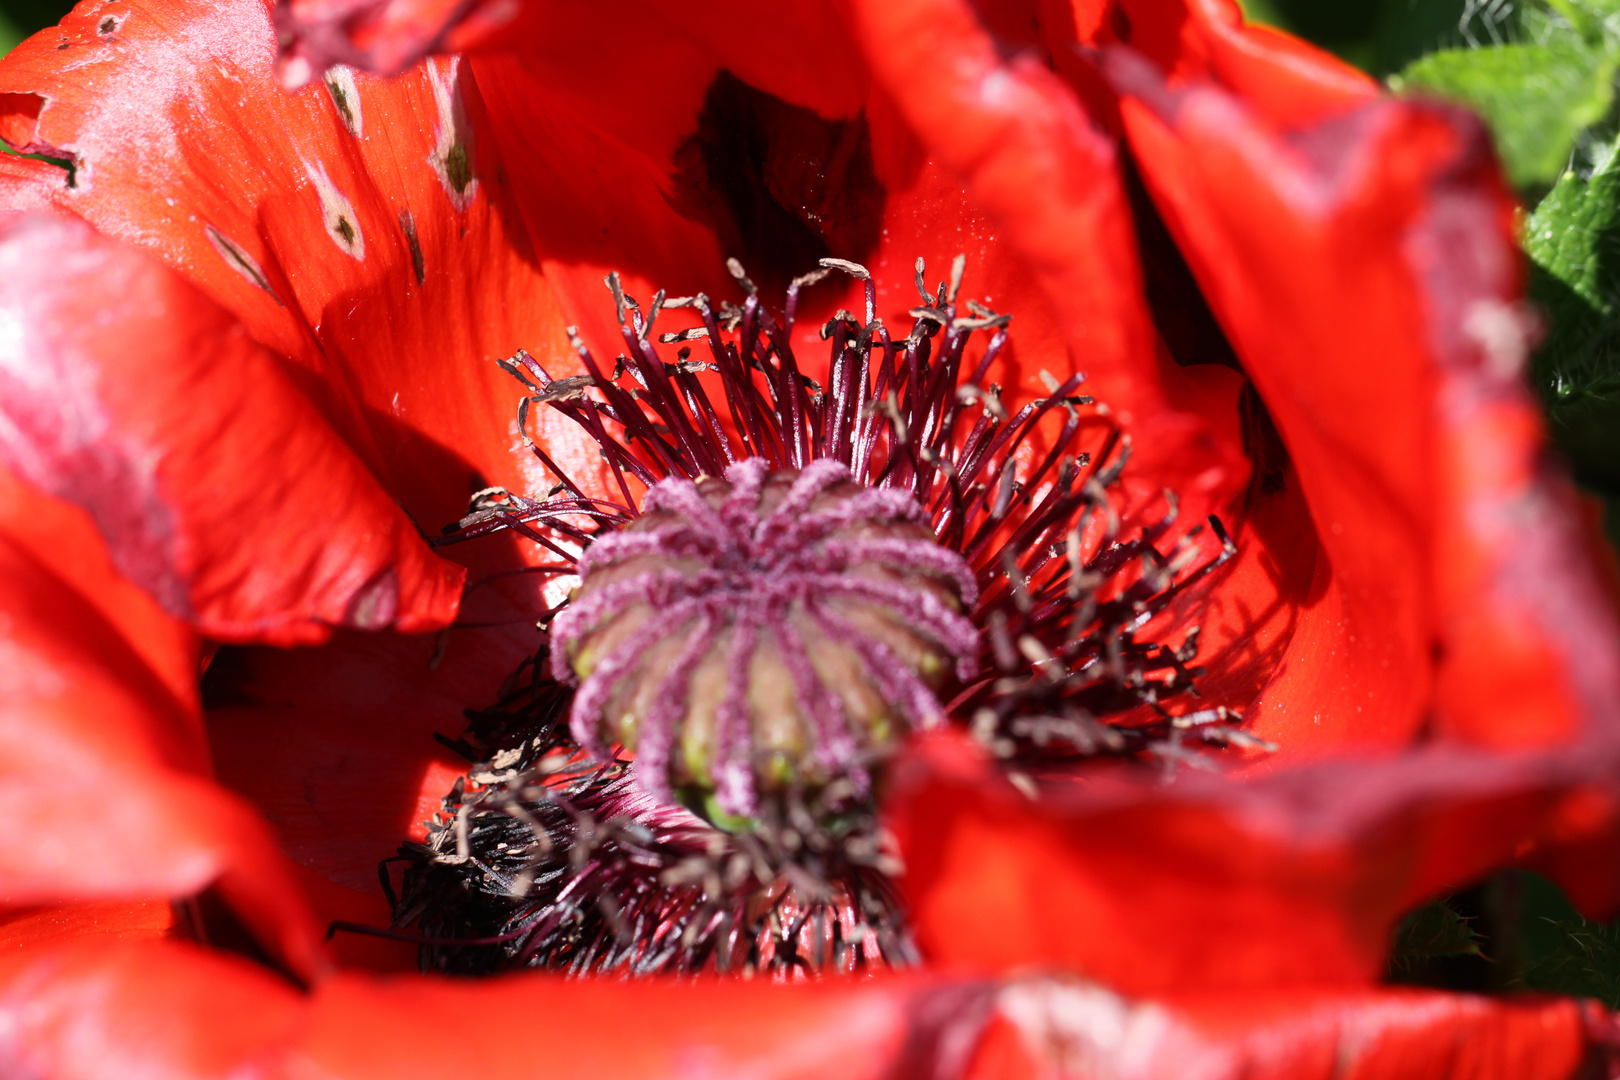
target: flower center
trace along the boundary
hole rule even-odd
[[[987,377],[1006,343],[1009,317],[959,297],[964,260],[932,291],[919,264],[910,333],[895,339],[878,316],[876,287],[863,267],[834,259],[792,284],[781,312],[768,310],[739,264],[730,268],[747,297],[741,306],[657,294],[645,310],[609,276],[625,348],[610,378],[577,336],[571,339],[586,374],[555,380],[524,351],[502,364],[530,390],[519,408],[520,431],[537,405],[573,419],[597,441],[621,498],[592,498],[535,443],[530,448],[559,483],[544,499],[486,490],[442,543],[515,529],[562,560],[535,570],[579,575],[568,601],[540,614],[546,642],[454,745],[474,764],[443,801],[426,842],[400,848],[406,868],[394,925],[418,930],[424,967],[467,974],[538,965],[580,973],[847,972],[914,961],[874,803],[883,765],[908,730],[951,721],[972,732],[1032,798],[1040,795],[1034,777],[1103,754],[1175,764],[1228,744],[1264,749],[1224,707],[1195,708],[1197,627],[1144,641],[1145,629],[1236,550],[1218,522],[1181,524],[1173,494],[1121,513],[1113,493],[1131,448],[1113,415],[1076,392],[1084,376],[1048,380],[1048,392],[1010,412]],[[831,350],[824,386],[804,375],[792,350],[798,292],[833,269],[865,282],[864,319],[841,310],[821,331]],[[698,325],[652,335],[663,312],[695,309]],[[661,359],[653,342],[703,342],[705,361],[683,345],[674,364]]]
[[[559,678],[581,680],[572,709],[572,733],[588,751],[605,758],[613,742],[635,751],[635,773],[646,791],[667,802],[673,785],[711,820],[753,816],[760,792],[848,780],[857,796],[868,790],[865,762],[889,752],[901,731],[944,721],[934,692],[954,666],[958,678],[969,679],[976,669],[979,635],[961,609],[977,600],[977,582],[963,558],[935,542],[922,506],[907,491],[856,485],[846,465],[822,458],[802,469],[771,471],[757,456],[730,467],[723,478],[667,478],[649,490],[637,522],[594,543],[580,561],[581,587],[552,627],[554,669]]]

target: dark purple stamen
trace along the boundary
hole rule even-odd
[[[468,732],[448,745],[478,762],[444,800],[424,843],[407,843],[393,861],[407,864],[400,892],[396,896],[386,865],[379,869],[396,919],[390,931],[341,924],[334,928],[418,941],[424,970],[480,975],[510,967],[538,966],[578,974],[692,974],[700,972],[829,973],[908,965],[916,960],[889,876],[894,869],[870,817],[829,814],[851,798],[847,786],[835,784],[818,792],[791,792],[763,807],[753,828],[736,834],[723,833],[681,808],[657,802],[640,788],[622,762],[599,764],[566,755],[562,718],[569,692],[531,665],[510,680],[497,707],[471,714]]]
[[[592,499],[535,443],[529,448],[559,482],[547,499],[484,491],[441,544],[513,528],[559,556],[545,570],[578,569],[583,585],[543,620],[549,639],[454,746],[476,764],[445,800],[426,844],[409,844],[394,926],[422,932],[424,967],[472,973],[514,966],[629,973],[854,971],[913,960],[869,786],[901,727],[948,720],[967,728],[1015,774],[1101,754],[1198,765],[1202,746],[1269,750],[1220,705],[1194,708],[1198,627],[1187,628],[1176,645],[1137,637],[1236,550],[1217,520],[1183,526],[1170,491],[1159,512],[1122,515],[1112,494],[1131,450],[1113,415],[1078,394],[1079,374],[1010,412],[986,377],[1006,348],[1008,318],[960,296],[962,258],[933,293],[917,267],[920,305],[898,341],[877,316],[877,289],[863,267],[834,260],[792,284],[780,317],[767,310],[739,265],[730,269],[747,296],[740,306],[658,294],[645,311],[609,276],[625,349],[610,377],[576,336],[570,336],[586,375],[555,380],[525,351],[502,364],[528,388],[518,418],[543,405],[572,418],[599,444],[621,501]],[[865,317],[840,312],[821,329],[830,351],[824,387],[804,374],[791,346],[800,291],[836,269],[864,280]],[[651,328],[675,309],[693,313],[696,325],[657,334],[657,342],[682,345],[675,364],[658,357]],[[829,654],[854,678],[828,678]],[[990,337],[974,359],[968,349],[981,330]],[[669,803],[677,795],[709,821]]]
[[[570,339],[588,375],[555,381],[524,351],[503,364],[532,391],[519,408],[522,425],[531,404],[544,404],[574,419],[599,442],[626,501],[618,505],[588,500],[537,445],[533,451],[560,480],[559,494],[543,502],[513,496],[461,521],[459,537],[501,528],[551,528],[577,543],[596,537],[579,564],[587,576],[603,543],[621,558],[661,551],[687,534],[678,528],[659,540],[620,531],[642,512],[628,496],[632,483],[645,484],[652,504],[690,515],[694,532],[740,527],[714,524],[730,510],[700,507],[693,488],[673,482],[720,476],[760,484],[771,473],[837,463],[864,492],[831,510],[847,519],[888,514],[926,526],[933,542],[858,540],[823,542],[819,557],[879,562],[897,557],[909,572],[953,582],[976,629],[979,680],[964,674],[961,640],[936,610],[918,604],[907,619],[959,662],[948,711],[964,720],[990,709],[998,753],[1091,755],[1100,744],[1089,734],[1098,718],[1146,707],[1127,731],[1101,745],[1133,752],[1178,735],[1165,702],[1193,688],[1196,627],[1178,648],[1136,641],[1134,633],[1230,557],[1233,547],[1215,520],[1183,530],[1166,553],[1158,549],[1177,524],[1176,498],[1166,491],[1164,514],[1127,540],[1109,492],[1129,458],[1130,442],[1109,412],[1076,393],[1084,375],[1049,381],[1050,392],[1009,414],[985,377],[1006,346],[1008,317],[970,300],[957,308],[965,261],[957,259],[948,282],[931,292],[921,285],[909,335],[896,341],[876,314],[876,287],[863,267],[833,259],[793,284],[780,322],[765,306],[740,266],[729,264],[748,296],[741,306],[657,294],[647,313],[609,276],[625,348],[614,371],[634,380],[630,389],[609,378],[577,335]],[[804,374],[791,344],[799,291],[837,269],[866,285],[865,322],[842,311],[821,329],[831,351],[826,389]],[[721,580],[711,575],[683,581],[650,568],[637,585],[583,594],[555,626],[570,635],[650,596],[690,598]],[[876,672],[894,658],[881,642],[853,641],[866,669],[903,716],[927,718],[934,691],[903,670]],[[797,549],[826,523],[796,506],[783,506],[755,546]],[[658,336],[665,343],[704,341],[708,356],[700,362],[683,346],[677,364],[664,363],[652,343],[652,322],[673,309],[695,310],[698,325]],[[724,754],[746,754],[747,733],[736,712],[744,684],[732,682],[717,738]],[[1062,720],[1075,739],[1045,735],[1039,746],[1011,731],[1029,713]],[[750,798],[732,757],[720,768],[736,774],[726,805],[746,806]],[[846,624],[818,610],[802,612],[816,632],[832,634]],[[681,619],[721,618],[716,609],[694,605],[677,611]],[[992,335],[976,361],[968,359],[968,343],[982,330]],[[601,686],[575,715],[602,707],[607,688]],[[607,746],[582,720],[580,735],[600,752]],[[837,584],[847,598],[879,587]],[[831,562],[816,569],[824,586],[838,573]],[[1032,650],[1044,657],[1040,672],[1030,668]],[[578,523],[599,522],[591,535]]]

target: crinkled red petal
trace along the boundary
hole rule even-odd
[[[299,864],[341,886],[380,897],[376,867],[439,808],[439,801],[468,764],[433,739],[436,732],[455,739],[465,726],[464,709],[494,706],[502,683],[539,644],[531,619],[505,630],[451,630],[444,640],[344,633],[321,650],[226,650],[216,659],[207,679],[209,739],[221,780],[253,801],[275,827],[283,849]]]
[[[65,942],[88,938],[98,942],[160,939],[174,936],[179,929],[174,906],[168,899],[80,901],[8,909],[0,912],[0,952],[11,953],[23,948],[59,946]]]
[[[956,1075],[990,1014],[992,987],[955,980],[903,979],[780,987],[734,982],[699,983],[575,981],[547,975],[514,976],[477,983],[416,978],[382,980],[342,974],[304,996],[247,963],[183,945],[88,943],[13,951],[0,958],[0,1072],[74,1080],[151,1075],[173,1080],[230,1075],[318,1076],[341,1080],[424,1078],[461,1073],[476,1059],[480,1074],[494,1080],[580,1075],[639,1080],[714,1075],[780,1080],[829,1076],[872,1078]]]
[[[0,1075],[58,1080],[111,1080],[115,1077],[160,1077],[164,1080],[201,1080],[229,1076],[284,1077],[288,1047],[307,1031],[307,1006],[292,986],[263,969],[237,958],[187,945],[167,943],[111,943],[93,940],[11,951],[0,957],[0,1012],[5,1028],[0,1040]]]
[[[528,488],[511,427],[516,385],[493,362],[526,346],[563,374],[575,373],[560,319],[507,190],[511,177],[489,133],[482,100],[464,64],[452,59],[426,61],[392,81],[344,70],[290,95],[276,84],[274,38],[266,7],[257,0],[130,0],[113,13],[88,5],[0,60],[0,134],[49,144],[76,161],[75,187],[57,186],[53,203],[162,260],[231,312],[271,351],[292,360],[297,380],[373,474],[430,531],[464,513],[468,492],[489,484]],[[115,14],[118,26],[102,34],[102,21]]]
[[[334,64],[344,64],[382,75],[396,74],[430,53],[457,53],[545,31],[541,6],[519,0],[277,0],[272,16],[283,51],[278,66],[281,79],[289,89],[299,88]]]
[[[11,155],[0,155],[0,213],[39,210],[45,208],[52,192],[62,183],[65,174],[61,168],[48,162]]]
[[[1597,1009],[1568,1001],[1506,1001],[1413,990],[1267,993],[1129,1000],[1081,980],[1029,977],[1001,984],[919,977],[782,986],[566,981],[550,975],[512,976],[480,983],[339,976],[304,996],[248,964],[184,945],[79,943],[11,952],[0,959],[0,1067],[12,1074],[78,1080],[151,1075],[173,1080],[240,1075],[368,1080],[440,1077],[465,1071],[471,1059],[489,1080],[527,1080],[579,1074],[627,1080],[707,1076],[779,1080],[831,1076],[865,1078],[1127,1076],[1144,1080],[1421,1080],[1555,1080],[1603,1066],[1609,1022]]]
[[[1584,717],[1613,717],[1620,695],[1616,624],[1577,532],[1570,496],[1540,470],[1543,436],[1519,373],[1528,339],[1515,305],[1520,285],[1509,202],[1478,125],[1453,111],[1387,100],[1290,136],[1279,132],[1240,100],[1209,86],[1170,91],[1142,61],[1116,53],[1111,68],[1125,92],[1125,124],[1150,190],[1262,396],[1293,459],[1332,573],[1322,599],[1303,615],[1283,668],[1265,696],[1257,725],[1287,745],[1400,739],[1434,717],[1444,732],[1487,742],[1538,742],[1573,736]]]
[[[429,53],[499,50],[533,55],[550,51],[551,40],[563,38],[575,16],[573,5],[521,0],[278,0],[273,18],[280,34],[283,80],[297,86],[338,62],[381,74],[395,74]],[[657,0],[631,0],[614,6],[610,20],[592,12],[591,21],[624,29],[618,40],[634,49],[633,38],[666,48],[673,37],[691,41],[743,81],[828,116],[850,115],[859,108],[866,78],[856,57],[837,47],[846,43],[842,22],[832,5],[789,1],[761,7],[743,0],[724,0],[696,6]],[[695,73],[668,61],[658,66],[665,87],[670,77],[691,78]],[[614,63],[609,54],[576,52],[588,68],[600,62]]]
[[[1595,1005],[1562,1000],[1507,1000],[1404,989],[1341,992],[1316,990],[1210,996],[1169,994],[1163,999],[1133,1002],[1086,984],[1034,984],[1007,988],[967,1075],[975,1080],[1014,1080],[1061,1075],[1123,1075],[1138,1080],[1179,1080],[1192,1076],[1214,1080],[1563,1080],[1604,1063],[1603,1037],[1608,1020]]]
[[[244,801],[207,779],[208,752],[202,738],[195,697],[196,644],[191,634],[115,573],[88,517],[71,507],[40,497],[8,476],[0,475],[0,666],[0,794],[11,812],[0,850],[0,904],[11,906],[103,898],[113,900],[186,896],[216,884],[269,949],[296,970],[307,974],[319,966],[318,934],[290,871],[268,831]]]
[[[168,611],[216,638],[290,643],[322,640],[334,625],[420,629],[448,623],[458,604],[462,571],[432,556],[420,536],[278,364],[230,316],[162,265],[69,219],[44,215],[0,221],[0,304],[12,329],[0,347],[0,459],[41,491],[64,497],[90,511],[121,573],[150,592]]]
[[[904,882],[920,946],[933,963],[1001,971],[1041,964],[1069,968],[1126,993],[1371,983],[1381,971],[1392,925],[1405,909],[1446,887],[1460,885],[1561,830],[1588,808],[1587,789],[1607,783],[1620,765],[1620,740],[1530,755],[1435,746],[1388,761],[1344,759],[1288,769],[1242,783],[1190,770],[1169,784],[1117,775],[1051,787],[1034,803],[1007,784],[970,744],[953,735],[926,741],[897,772],[888,811],[907,867]]]
[[[1069,364],[1089,374],[1088,391],[1114,408],[1136,441],[1137,473],[1148,484],[1174,486],[1195,516],[1225,507],[1248,475],[1237,448],[1205,416],[1231,415],[1231,389],[1222,385],[1215,394],[1179,369],[1159,343],[1144,303],[1135,238],[1113,144],[1088,118],[1070,88],[1051,71],[1025,57],[1004,59],[967,4],[954,0],[887,1],[851,5],[852,30],[879,85],[892,99],[929,154],[964,178],[967,192],[997,227],[996,240],[1030,265],[1065,329]]]

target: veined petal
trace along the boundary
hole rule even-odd
[[[226,640],[311,641],[323,639],[334,625],[418,629],[447,623],[458,604],[460,569],[440,561],[273,359],[231,317],[161,265],[68,219],[38,215],[0,223],[0,307],[8,330],[0,349],[0,458],[38,489],[77,502],[93,516],[119,570],[205,634]]]
[[[307,1006],[293,987],[262,968],[233,957],[182,944],[81,942],[11,951],[0,957],[0,1072],[13,1076],[77,1080],[123,1077],[157,1080],[202,1080],[228,1076],[282,1077],[288,1048],[307,1028]]]
[[[492,1080],[523,1080],[588,1073],[609,1080],[726,1076],[781,1080],[838,1075],[858,1079],[958,1074],[988,1017],[993,988],[977,982],[949,979],[896,979],[782,987],[727,983],[569,981],[553,975],[512,976],[479,983],[421,978],[380,979],[340,974],[305,996],[241,960],[175,944],[94,942],[20,950],[0,958],[0,1070],[72,1080],[257,1076],[343,1080],[438,1078],[466,1068],[469,1028],[436,1019],[477,1017],[481,1031],[526,1031],[534,1044],[485,1053],[480,1070]]]
[[[428,60],[391,81],[344,69],[296,93],[286,93],[274,78],[275,41],[266,6],[254,0],[165,2],[134,0],[112,12],[89,4],[0,59],[0,136],[47,145],[75,161],[74,184],[53,191],[54,205],[157,257],[235,315],[269,351],[290,359],[305,392],[383,485],[429,530],[461,515],[469,492],[493,483],[524,491],[531,486],[514,449],[512,381],[492,362],[526,346],[561,375],[577,372],[555,305],[507,191],[510,179],[488,128],[481,96],[465,65],[454,59]]]
[[[50,946],[82,938],[99,940],[143,940],[170,937],[178,928],[174,906],[167,898],[128,901],[79,901],[0,910],[0,954],[11,953],[26,947]]]
[[[1508,200],[1477,122],[1439,107],[1383,100],[1298,132],[1280,132],[1240,100],[1208,85],[1169,91],[1149,64],[1115,53],[1110,70],[1127,95],[1122,113],[1149,188],[1265,401],[1295,464],[1331,570],[1322,600],[1303,614],[1285,665],[1262,700],[1257,727],[1290,747],[1398,738],[1427,720],[1434,693],[1442,732],[1485,742],[1540,742],[1572,737],[1586,718],[1613,717],[1620,694],[1616,623],[1577,536],[1569,496],[1537,467],[1544,439],[1519,373],[1527,344],[1524,320],[1514,306],[1519,276]]]
[[[1009,985],[998,996],[996,1012],[967,1075],[975,1079],[1099,1075],[1144,1080],[1489,1080],[1564,1080],[1599,1055],[1605,1019],[1596,1007],[1565,1000],[1507,1000],[1406,989],[1203,995],[1168,994],[1162,998],[1132,1001],[1080,981],[1034,980]]]
[[[184,686],[184,672],[196,670],[195,638],[114,573],[89,522],[74,511],[36,496],[9,480],[0,486],[0,677],[0,795],[12,812],[0,849],[0,906],[37,905],[69,900],[183,897],[215,885],[269,949],[300,973],[318,967],[318,936],[294,880],[266,828],[246,804],[207,779],[208,755],[202,740],[194,689]],[[27,529],[50,528],[49,545]]]
[[[1089,374],[1088,391],[1117,411],[1135,440],[1137,475],[1176,488],[1195,517],[1226,506],[1248,475],[1239,450],[1203,418],[1218,412],[1230,417],[1233,388],[1186,375],[1161,346],[1146,311],[1130,213],[1113,144],[1090,121],[1072,90],[1055,73],[1025,57],[1004,60],[970,8],[956,0],[856,3],[851,8],[852,27],[879,86],[890,96],[927,151],[962,178],[969,194],[998,228],[998,241],[1028,263],[1057,313],[1068,338],[1070,363]]]
[[[209,738],[221,780],[253,801],[275,828],[282,847],[292,859],[328,881],[380,898],[376,868],[407,836],[421,836],[420,824],[433,814],[466,763],[433,739],[435,733],[457,737],[464,726],[463,709],[493,706],[502,683],[539,644],[531,619],[506,628],[450,630],[442,639],[345,633],[320,650],[233,649],[220,653],[204,682]]]
[[[1005,782],[963,737],[927,741],[896,772],[888,810],[907,870],[903,882],[921,949],[932,962],[1000,972],[1044,963],[1075,971],[1123,993],[1147,995],[1283,987],[1370,985],[1382,970],[1390,934],[1400,914],[1422,900],[1473,879],[1565,829],[1620,766],[1620,738],[1532,755],[1436,745],[1389,760],[1349,758],[1298,766],[1241,783],[1187,769],[1168,786],[1147,777],[1095,776],[1080,784],[1046,786],[1034,802]]]
[[[63,176],[62,169],[47,162],[11,155],[0,155],[0,212],[9,211],[18,212],[42,209],[47,205],[51,192],[62,183]]]
[[[1025,977],[1002,984],[938,979],[883,979],[795,986],[581,982],[546,976],[512,976],[477,984],[445,980],[338,977],[304,997],[245,963],[185,946],[144,944],[26,950],[0,959],[0,1064],[11,1072],[72,1080],[151,1076],[171,1080],[240,1075],[347,1080],[437,1078],[466,1067],[469,1030],[453,1019],[476,1016],[483,1031],[519,1027],[538,1040],[533,1052],[484,1051],[479,1069],[493,1080],[530,1080],[584,1072],[610,1080],[713,1076],[786,1080],[821,1076],[1009,1078],[1063,1075],[1112,1076],[1132,1080],[1561,1080],[1602,1054],[1605,1020],[1595,1009],[1568,1001],[1503,1001],[1415,990],[1267,993],[1130,1000],[1074,978]]]

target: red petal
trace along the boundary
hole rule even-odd
[[[1329,561],[1319,601],[1303,612],[1279,674],[1249,717],[1259,733],[1282,744],[1290,754],[1322,752],[1346,742],[1402,744],[1423,720],[1430,696],[1430,515],[1434,477],[1422,464],[1430,453],[1424,403],[1433,399],[1432,378],[1398,234],[1413,193],[1394,203],[1308,176],[1307,166],[1255,126],[1244,105],[1209,88],[1190,92],[1180,112],[1208,144],[1189,144],[1133,101],[1125,102],[1125,120],[1150,189],[1276,421],[1298,471]],[[1344,153],[1363,165],[1344,174],[1370,187],[1389,171],[1384,159],[1422,147],[1393,138],[1385,127],[1370,137],[1344,132]],[[1271,160],[1233,170],[1234,144]],[[1313,178],[1320,193],[1298,189]],[[1131,76],[1150,79],[1144,66]]]
[[[47,949],[26,949],[0,958],[0,1073],[10,1076],[79,1080],[150,1077],[166,1080],[200,1080],[231,1076],[280,1076],[288,1046],[307,1028],[307,1007],[291,986],[258,967],[235,958],[177,944],[108,944],[93,941]]]
[[[13,909],[0,913],[0,955],[26,947],[46,945],[83,938],[92,938],[99,941],[160,938],[168,936],[177,928],[172,903],[164,898],[133,901],[86,902]]]
[[[999,971],[1035,964],[1063,966],[1127,993],[1158,994],[1195,990],[1369,983],[1379,975],[1393,923],[1410,905],[1506,861],[1531,841],[1555,834],[1581,808],[1584,787],[1606,784],[1620,768],[1620,746],[1573,747],[1537,757],[1435,746],[1388,762],[1343,761],[1298,767],[1244,783],[1188,771],[1168,785],[1116,775],[1049,789],[1034,803],[1000,779],[972,746],[955,736],[928,741],[896,772],[889,810],[906,866],[904,881],[919,944],[930,961]]]
[[[169,715],[182,725],[159,738],[178,760],[199,764],[207,761],[206,740],[195,715],[197,696],[198,646],[195,631],[166,613],[146,591],[119,575],[92,518],[83,509],[67,501],[42,495],[0,466],[0,533],[21,559],[46,568],[74,588],[81,600],[112,628],[156,681],[168,700],[182,707]]]
[[[304,997],[251,965],[186,946],[97,944],[26,950],[0,958],[0,1072],[75,1080],[130,1077],[315,1076],[352,1080],[442,1077],[464,1072],[471,1060],[488,1080],[590,1075],[604,1080],[726,1076],[779,1080],[828,1076],[871,1078],[953,1075],[987,1019],[990,987],[953,981],[900,979],[779,987],[737,982],[705,983],[575,981],[549,975],[515,976],[478,982],[338,976]]]
[[[978,4],[975,10],[997,39],[1041,52],[1076,88],[1099,117],[1114,125],[1116,107],[1081,57],[1095,47],[1124,44],[1153,61],[1175,85],[1186,80],[1211,80],[1233,91],[1278,124],[1306,124],[1344,111],[1377,96],[1379,84],[1359,70],[1307,42],[1267,26],[1246,25],[1238,0],[1073,0],[1069,3],[1046,2],[1026,5]]]
[[[1566,1001],[1505,1001],[1408,990],[1127,1000],[1086,983],[1035,978],[1002,986],[895,978],[799,986],[578,982],[547,976],[516,976],[483,982],[339,977],[304,998],[246,963],[183,946],[145,944],[27,950],[0,960],[0,1065],[9,1074],[79,1080],[159,1075],[169,1080],[240,1075],[402,1080],[459,1074],[471,1060],[488,1080],[523,1080],[583,1074],[610,1080],[688,1077],[992,1077],[1114,1075],[1151,1080],[1498,1080],[1556,1080],[1598,1064],[1609,1022],[1597,1010]]]
[[[1240,6],[1232,0],[1172,0],[1175,6],[1186,8],[1189,43],[1183,47],[1179,75],[1193,65],[1186,62],[1196,56],[1207,74],[1272,123],[1284,127],[1304,126],[1344,112],[1375,99],[1380,91],[1377,81],[1323,50],[1293,36],[1264,26],[1244,26]],[[1164,0],[1149,0],[1149,5],[1164,6]]]
[[[462,1067],[482,1038],[464,1024],[423,1024],[424,1016],[477,1017],[478,1032],[534,1032],[529,1048],[481,1054],[480,1071],[489,1080],[585,1075],[611,1080],[652,1080],[659,1077],[731,1076],[778,1080],[819,1077],[873,1078],[948,1075],[951,1050],[961,1055],[971,1044],[984,1017],[985,991],[977,986],[895,979],[779,987],[730,981],[705,983],[569,981],[550,975],[531,975],[468,983],[418,979],[387,982],[341,976],[323,987],[316,1003],[313,1036],[306,1052],[311,1074],[355,1079],[439,1076]]]
[[[1427,334],[1438,369],[1436,475],[1437,617],[1443,649],[1438,675],[1438,709],[1444,730],[1476,742],[1522,746],[1575,735],[1607,739],[1620,723],[1620,623],[1605,563],[1612,555],[1591,545],[1576,494],[1548,453],[1542,414],[1522,378],[1533,324],[1518,305],[1520,277],[1516,250],[1503,250],[1517,226],[1481,129],[1465,125],[1456,168],[1431,182],[1431,201],[1411,240],[1411,260],[1429,302]],[[1619,799],[1609,791],[1611,836]],[[1611,903],[1620,903],[1619,881],[1610,887]]]
[[[377,866],[434,811],[466,764],[434,740],[434,732],[457,737],[465,725],[463,710],[494,705],[501,683],[538,644],[531,621],[511,632],[451,631],[440,663],[433,663],[438,644],[429,638],[344,634],[320,650],[226,650],[209,671],[209,736],[221,780],[253,801],[275,827],[283,849],[301,865],[346,888],[378,897]]]
[[[477,87],[455,60],[430,61],[391,81],[340,71],[331,76],[348,114],[325,84],[286,94],[273,79],[274,38],[263,3],[135,0],[120,5],[116,30],[99,33],[107,14],[89,6],[65,19],[61,32],[35,36],[0,62],[0,132],[15,140],[19,121],[3,119],[7,101],[44,101],[36,119],[23,119],[29,137],[77,158],[77,187],[56,189],[54,202],[109,235],[153,253],[238,317],[257,341],[294,362],[302,386],[377,478],[428,530],[461,516],[469,491],[494,482],[522,491],[526,486],[511,427],[516,385],[492,361],[521,347],[568,354],[566,336],[506,188],[510,175],[490,137]]]
[[[11,811],[0,847],[0,904],[40,904],[71,898],[173,897],[191,894],[215,883],[271,949],[302,973],[316,968],[317,934],[289,872],[264,826],[244,803],[204,778],[207,758],[187,671],[195,672],[195,640],[143,595],[115,575],[89,521],[73,510],[36,496],[0,475],[0,609],[8,613],[0,628],[0,796]]]
[[[0,155],[0,212],[37,210],[45,207],[52,191],[62,183],[63,172],[59,167],[38,160],[8,155]]]
[[[434,558],[402,515],[273,360],[227,314],[155,262],[67,220],[38,217],[0,223],[0,304],[14,328],[0,357],[0,456],[39,489],[71,499],[90,511],[122,572],[211,637],[289,642],[320,640],[335,624],[416,629],[448,622],[458,603],[460,571]]]
[[[1049,70],[1026,59],[1003,60],[967,5],[950,0],[883,1],[853,5],[852,26],[879,86],[893,97],[906,121],[932,156],[963,177],[969,196],[997,226],[997,240],[1033,268],[1064,328],[1072,364],[1090,374],[1089,390],[1116,410],[1135,439],[1138,475],[1177,488],[1195,517],[1224,505],[1248,473],[1236,449],[1209,427],[1201,416],[1232,413],[1228,386],[1212,396],[1161,349],[1145,308],[1131,222],[1112,143],[1091,124],[1068,87]]]
[[[572,14],[567,6],[512,0],[483,0],[470,4],[441,0],[277,0],[274,19],[281,34],[283,79],[297,86],[332,64],[343,63],[381,74],[396,73],[427,54],[497,48],[534,55],[550,52],[551,41],[568,36],[562,27]],[[633,27],[633,37],[666,50],[674,37],[710,53],[717,64],[748,83],[789,101],[811,107],[824,116],[847,116],[859,110],[865,78],[858,60],[844,49],[848,39],[833,7],[817,3],[784,2],[763,7],[740,0],[722,0],[698,6],[654,0],[616,4],[610,17],[591,11],[587,18],[604,29]],[[624,63],[611,52],[577,48],[569,50],[606,89],[614,82],[600,66]],[[715,68],[699,75],[668,59],[659,66],[667,89],[671,74],[706,85]],[[619,46],[638,47],[619,34]],[[657,107],[657,100],[649,95],[645,107]]]
[[[968,1077],[1000,1080],[1061,1075],[1127,1075],[1136,1080],[1178,1080],[1190,1076],[1221,1080],[1563,1080],[1591,1062],[1588,1031],[1604,1024],[1596,1010],[1570,1001],[1516,1001],[1399,989],[1345,993],[1312,991],[1203,998],[1172,994],[1168,999],[1134,1003],[1087,984],[1035,981],[1002,991],[997,1014],[977,1052]]]
[[[300,87],[334,64],[346,64],[384,75],[396,74],[431,52],[457,52],[524,34],[544,31],[538,4],[526,4],[521,0],[476,0],[471,4],[458,0],[277,0],[273,17],[284,52],[279,63],[281,78],[290,89]]]
[[[1287,442],[1331,566],[1332,580],[1322,600],[1303,616],[1285,668],[1264,699],[1258,726],[1286,745],[1401,737],[1428,717],[1438,644],[1442,720],[1451,732],[1491,742],[1545,741],[1573,734],[1582,713],[1612,716],[1620,695],[1616,624],[1574,531],[1573,510],[1535,470],[1542,435],[1518,375],[1526,340],[1513,306],[1519,283],[1509,203],[1476,124],[1434,107],[1385,101],[1287,140],[1242,102],[1207,86],[1169,95],[1146,66],[1118,58],[1115,77],[1141,97],[1125,101],[1125,122],[1148,185]]]

